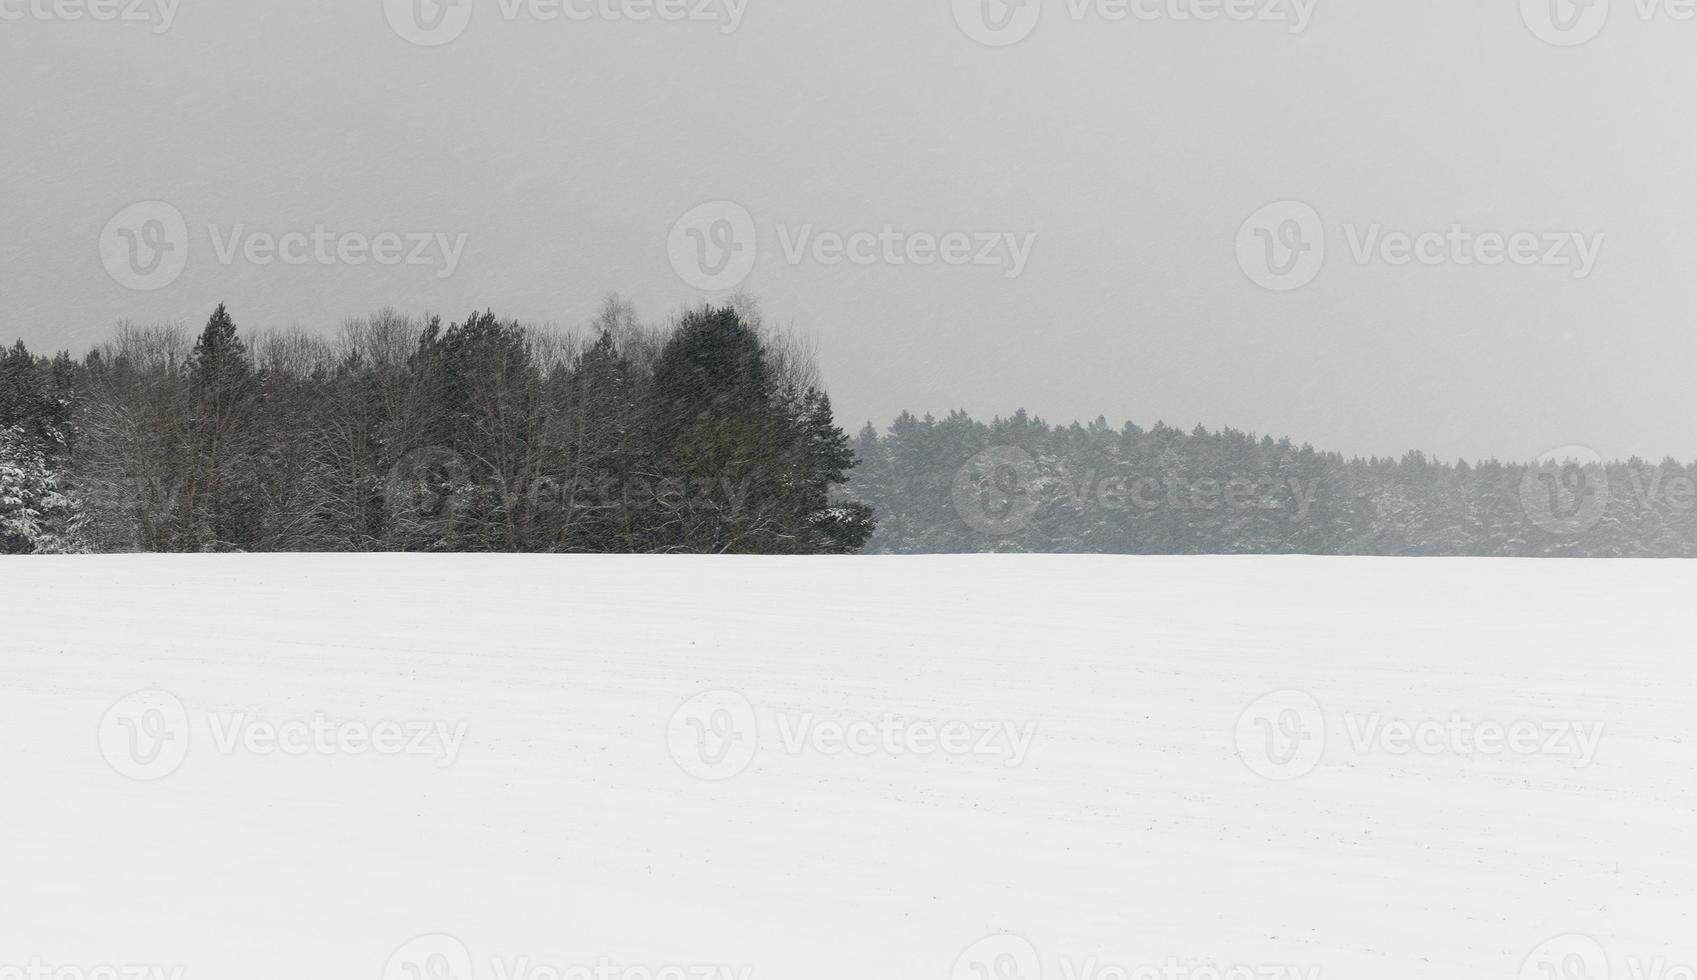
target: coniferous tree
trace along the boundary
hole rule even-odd
[[[80,503],[68,489],[64,475],[51,464],[50,455],[44,443],[19,425],[0,427],[0,555],[57,554],[79,553],[88,549],[84,534],[86,522]]]
[[[192,470],[181,504],[178,545],[181,550],[244,550],[254,546],[260,519],[255,497],[257,486],[253,465],[252,424],[256,399],[251,354],[223,303],[219,304],[196,342],[191,356],[189,379],[193,429]]]

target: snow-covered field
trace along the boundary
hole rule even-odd
[[[187,980],[680,980],[684,977],[933,980],[1246,980],[1250,977],[1690,980],[1697,943],[1697,564],[1009,557],[852,560],[223,556],[0,560],[0,980],[109,980],[143,974]]]

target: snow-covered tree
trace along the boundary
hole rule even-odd
[[[78,553],[87,550],[83,538],[85,519],[76,500],[64,487],[62,477],[51,466],[45,447],[18,426],[0,429],[0,554],[57,554]]]

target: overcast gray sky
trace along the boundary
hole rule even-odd
[[[739,288],[757,297],[770,317],[816,335],[842,422],[887,424],[897,411],[1007,413],[1022,406],[1047,418],[1230,425],[1348,452],[1527,457],[1574,443],[1612,455],[1697,457],[1697,100],[1697,24],[1649,0],[1615,0],[1606,20],[1560,0],[1186,0],[1041,0],[663,0],[568,0],[569,19],[549,0],[391,0],[110,0],[118,19],[93,19],[80,0],[0,0],[0,306],[0,334],[81,352],[121,319],[201,321],[223,299],[245,328],[300,326],[331,332],[344,317],[386,306],[458,317],[474,308],[577,327],[615,290],[650,317]]]

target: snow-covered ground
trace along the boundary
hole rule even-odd
[[[848,560],[226,556],[0,560],[0,980],[115,980],[137,965],[188,980],[680,980],[685,977],[934,980],[1244,980],[1265,977],[1599,980],[1603,977],[1689,980],[1697,952],[1697,565],[1676,563],[999,557]]]

